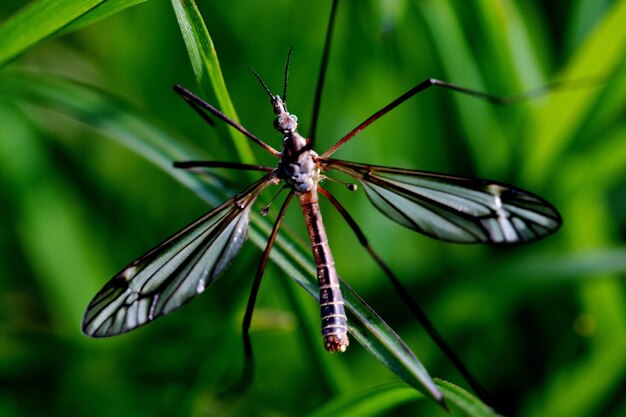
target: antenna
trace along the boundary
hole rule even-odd
[[[253,69],[250,67],[248,68],[258,80],[261,84],[264,89],[273,101],[274,97],[269,89],[258,73]]]
[[[285,103],[286,103],[287,90],[288,82],[288,74],[292,51],[293,50],[293,46],[289,48],[288,53],[285,69],[284,80],[284,89],[282,99],[284,104]]]

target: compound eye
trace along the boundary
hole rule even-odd
[[[281,116],[276,116],[273,122],[273,125],[275,129],[280,130],[281,120]]]

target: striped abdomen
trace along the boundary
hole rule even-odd
[[[319,207],[317,189],[313,189],[304,193],[296,193],[301,206],[312,246],[313,254],[317,268],[317,273],[320,296],[322,331],[325,346],[328,351],[345,351],[349,343],[347,333],[347,320],[344,308],[344,301],[341,293],[340,286],[332,254],[330,250]]]

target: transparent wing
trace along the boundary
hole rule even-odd
[[[261,179],[244,191],[203,216],[127,266],[109,281],[90,303],[83,319],[83,331],[86,335],[94,337],[106,337],[125,333],[173,311],[204,291],[228,265],[239,251],[247,236],[250,208],[259,194],[271,181],[271,174]]]
[[[485,180],[451,176],[427,172],[366,165],[330,159],[321,160],[326,169],[335,169],[353,177],[360,182],[373,204],[388,217],[402,225],[437,239],[453,242],[470,243],[515,244],[536,241],[554,232],[561,226],[561,218],[557,210],[547,201],[529,192],[501,183]]]

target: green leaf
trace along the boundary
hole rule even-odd
[[[65,32],[89,25],[103,18],[146,0],[76,0],[70,1],[40,0],[29,3],[0,25],[0,68],[4,66],[41,42],[60,32]]]
[[[91,25],[99,21],[122,11],[133,6],[146,2],[147,0],[106,0],[99,5],[64,28],[61,33],[65,34],[65,33],[81,29]]]
[[[307,417],[328,417],[340,415],[344,417],[372,417],[382,415],[393,415],[389,412],[397,407],[408,402],[420,400],[424,397],[403,385],[397,384],[386,384],[341,396],[308,415]],[[436,379],[436,384],[449,404],[462,411],[463,415],[471,417],[501,417],[496,412],[467,391],[448,381]]]
[[[200,178],[185,170],[173,169],[172,161],[207,157],[189,150],[178,143],[181,139],[159,127],[157,122],[140,115],[127,103],[112,96],[105,91],[50,76],[21,73],[10,73],[0,78],[0,91],[14,95],[20,98],[67,114],[101,131],[124,146],[128,147],[165,171],[212,205],[220,203],[226,197],[216,176],[205,176]]]
[[[213,206],[235,192],[222,187],[215,177],[198,176],[184,170],[172,169],[172,161],[188,159],[201,159],[206,157],[183,146],[175,136],[158,127],[157,123],[140,115],[127,104],[113,97],[106,92],[58,78],[20,74],[6,75],[0,79],[0,92],[12,94],[24,100],[62,112],[95,128],[154,163]],[[409,384],[433,400],[443,404],[442,396],[424,367],[398,335],[347,285],[343,282],[343,292],[350,317],[350,334],[380,361]],[[310,259],[310,249],[282,233],[277,238],[270,258],[317,299],[319,295],[317,285],[316,268]],[[249,237],[259,247],[265,246],[271,226],[267,219],[257,213],[252,213]]]
[[[537,109],[534,125],[530,131],[535,132],[528,144],[525,174],[533,183],[538,183],[552,176],[551,171],[555,166],[554,161],[576,136],[587,116],[593,110],[602,88],[598,88],[593,84],[601,85],[600,80],[609,78],[623,61],[626,53],[626,32],[623,27],[626,20],[626,1],[622,0],[614,3],[604,18],[579,48],[561,73],[559,79],[565,81],[593,78],[587,88],[581,88],[571,92],[562,92],[551,94],[542,106]]]
[[[427,371],[414,354],[402,340],[367,303],[341,279],[342,291],[349,316],[349,332],[357,341],[387,367],[415,388],[437,402],[442,403],[442,397]],[[276,263],[312,296],[319,301],[319,293],[316,277],[316,267],[310,260],[309,249],[302,244],[285,239],[283,235],[279,235],[273,248],[271,255],[272,260]],[[263,247],[270,229],[270,225],[260,220],[260,215],[253,213],[250,237],[259,247]],[[262,233],[254,233],[257,227],[262,228]]]
[[[479,91],[486,92],[484,80],[476,61],[470,53],[471,49],[463,32],[461,23],[449,1],[426,0],[416,2],[431,33],[447,75],[444,81],[453,80],[457,84]],[[494,116],[494,105],[460,94],[455,94],[453,97],[464,129],[467,133],[467,140],[474,160],[480,160],[484,173],[501,171],[508,163],[510,156],[504,140],[501,127]],[[489,147],[492,157],[487,159],[483,158],[485,148]]]
[[[437,385],[443,394],[446,400],[460,409],[469,417],[499,417],[500,415],[471,394],[465,390],[447,381],[436,379]]]
[[[85,299],[101,285],[98,281],[99,277],[107,273],[106,248],[99,239],[92,239],[96,230],[91,223],[85,220],[89,216],[80,204],[83,198],[72,185],[67,183],[51,161],[46,142],[38,140],[39,131],[27,121],[27,117],[14,105],[0,99],[0,137],[7,139],[0,141],[0,176],[2,180],[4,200],[11,201],[17,212],[11,223],[21,231],[11,245],[19,246],[30,266],[35,272],[37,286],[43,289],[41,293],[44,303],[52,306],[51,315],[55,331],[62,331],[68,337],[84,342],[78,331],[79,323],[85,308]],[[3,280],[10,277],[8,271]],[[6,211],[0,209],[4,216]]]
[[[232,119],[238,122],[238,118],[225,84],[214,45],[212,40],[198,9],[193,0],[171,0],[182,33],[194,73],[200,89],[205,97],[211,91],[215,95],[221,111]],[[240,161],[246,163],[254,163],[255,159],[250,147],[249,139],[245,137],[231,126],[226,126],[234,145]]]
[[[336,416],[349,417],[371,417],[381,415],[407,402],[412,401],[420,400],[424,398],[422,395],[404,385],[396,384],[389,384],[363,390],[340,397],[328,403],[314,412],[307,415],[307,417],[332,417]]]

